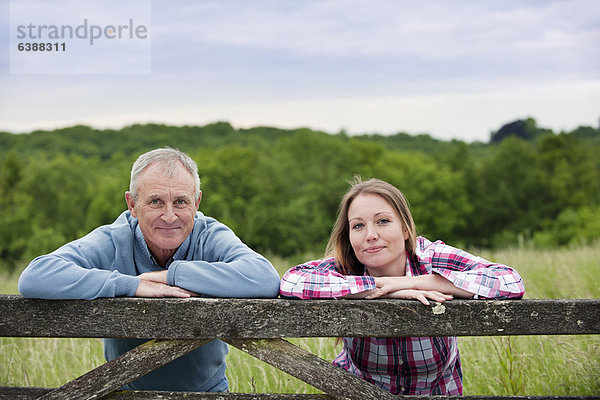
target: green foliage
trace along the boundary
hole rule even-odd
[[[589,243],[597,239],[600,235],[600,206],[596,205],[594,206],[584,206],[577,209],[567,208],[559,214],[549,229],[543,231],[537,232],[533,235],[533,242],[538,246],[542,248],[570,245],[577,245],[581,243]]]
[[[0,170],[0,211],[1,215],[0,232],[0,256],[4,264],[13,267],[17,261],[21,258],[27,248],[27,244],[31,229],[30,223],[32,208],[32,194],[22,192],[20,186],[24,173],[24,162],[13,152],[7,154]]]
[[[479,211],[479,230],[483,233],[482,238],[493,238],[495,234],[507,230],[511,232],[522,232],[529,229],[535,229],[547,211],[545,208],[547,204],[548,190],[543,184],[543,171],[539,166],[539,157],[533,145],[515,137],[510,137],[501,143],[496,153],[483,163],[481,182],[481,191],[474,200]]]
[[[342,132],[335,136],[306,129],[285,130],[271,127],[236,129],[225,121],[203,126],[132,125],[119,130],[97,130],[83,125],[16,135],[0,131],[0,266],[12,268],[19,260],[28,259],[84,234],[99,225],[112,222],[126,207],[123,194],[127,190],[131,165],[138,155],[155,147],[172,146],[187,152],[198,162],[204,192],[200,210],[226,223],[246,242],[259,251],[286,256],[309,253],[321,255],[336,216],[339,201],[353,176],[375,177],[390,181],[406,193],[420,234],[461,246],[495,247],[519,243],[519,238],[530,238],[539,246],[569,245],[599,238],[600,168],[597,155],[600,149],[600,133],[595,128],[581,127],[570,133],[555,134],[536,126],[535,119],[524,121],[528,140],[511,137],[494,144],[439,141],[427,135],[412,136],[407,134],[349,136]]]
[[[377,160],[368,168],[369,176],[379,178],[389,182],[399,188],[408,199],[419,233],[428,236],[435,235],[449,241],[455,241],[459,239],[454,233],[464,227],[466,222],[464,216],[471,212],[466,193],[465,183],[460,172],[452,171],[449,167],[439,164],[434,157],[421,153],[404,153],[388,152]]]

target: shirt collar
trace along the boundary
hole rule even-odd
[[[153,264],[159,266],[155,259],[152,255],[148,247],[140,227],[137,223],[135,230],[135,234],[134,239],[135,245],[140,252],[146,257],[151,260]],[[166,262],[165,268],[168,268],[173,261],[185,259],[189,248],[191,239],[190,238],[191,234],[186,237],[186,238],[180,245],[172,257]]]

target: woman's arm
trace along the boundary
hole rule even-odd
[[[280,295],[287,297],[292,297],[304,299],[342,298],[348,296],[361,296],[371,290],[376,288],[374,278],[370,276],[343,275],[338,269],[334,258],[312,261],[294,267],[287,271],[282,278],[280,285]]]
[[[439,241],[433,243],[424,238],[420,238],[417,246],[418,270],[422,275],[399,277],[387,277],[375,278],[377,289],[366,298],[388,297],[405,298],[406,293],[398,293],[405,290],[432,291],[460,298],[521,298],[524,293],[524,286],[520,275],[512,268],[502,264],[494,263]]]
[[[471,254],[463,250],[447,245],[440,241],[430,242],[426,239],[419,238],[417,246],[417,257],[419,261],[420,275],[430,275],[442,277],[455,287],[464,291],[472,293],[475,298],[497,299],[504,298],[522,298],[525,290],[523,282],[517,271],[506,265],[492,262]],[[454,292],[453,288],[449,286],[445,290],[450,290],[450,293],[458,297],[463,297],[460,293]]]
[[[350,299],[372,299],[380,297],[407,299],[415,299],[421,301],[424,305],[429,305],[428,299],[441,302],[452,299],[452,296],[433,290],[397,290],[384,294],[376,284],[380,278],[374,278],[370,276],[343,275],[338,271],[334,258],[313,261],[294,267],[286,272],[281,281],[280,292],[283,297],[293,297],[304,299],[341,298]]]
[[[457,287],[466,291],[473,293],[476,298],[494,299],[511,298],[522,298],[525,291],[524,283],[516,270],[506,265],[492,262],[471,254],[463,250],[452,247],[438,241],[434,244],[435,248],[431,258],[432,271],[451,282]]]

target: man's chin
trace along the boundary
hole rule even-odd
[[[175,250],[179,247],[185,238],[183,238],[176,236],[166,236],[162,235],[156,243],[157,247],[164,251]]]

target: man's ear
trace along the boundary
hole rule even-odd
[[[199,194],[198,198],[195,205],[196,209],[197,211],[199,207],[199,206],[202,196],[202,191],[200,191]]]
[[[125,197],[128,209],[133,217],[135,218],[137,217],[135,209],[135,201],[132,194],[128,191],[126,192],[125,193]]]

